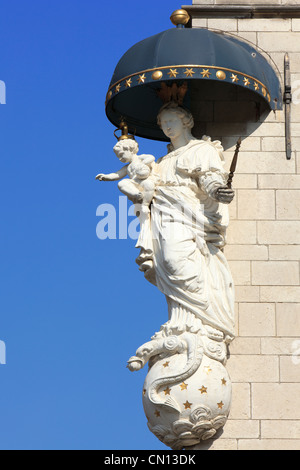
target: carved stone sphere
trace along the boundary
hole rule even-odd
[[[143,391],[143,404],[145,413],[148,420],[148,427],[163,443],[175,450],[181,449],[199,444],[203,440],[213,438],[219,428],[223,427],[227,419],[230,410],[232,389],[229,376],[222,363],[204,355],[198,370],[189,377],[179,377],[177,372],[185,370],[186,354],[174,354],[176,355],[159,360],[152,365],[146,378]]]

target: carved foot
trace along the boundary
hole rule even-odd
[[[133,356],[128,360],[127,367],[132,372],[140,370],[144,367],[145,364],[143,360],[135,356]]]
[[[181,337],[175,336],[171,336],[166,338],[160,337],[159,336],[155,338],[141,346],[136,352],[136,356],[132,356],[129,360],[127,366],[129,370],[133,371],[137,371],[143,368],[148,361],[155,356],[162,357],[168,355],[172,355],[177,353],[175,352],[182,352],[186,347],[186,343],[182,341]]]

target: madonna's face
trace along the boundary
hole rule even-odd
[[[177,138],[181,135],[183,134],[185,127],[182,120],[175,111],[171,110],[166,110],[161,113],[160,119],[161,127],[161,128],[166,136],[172,140]]]

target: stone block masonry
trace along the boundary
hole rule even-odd
[[[287,162],[285,152],[285,123],[284,111],[272,112],[262,117],[260,126],[251,116],[252,122],[245,122],[245,108],[241,105],[231,107],[233,119],[222,122],[229,110],[227,97],[210,110],[206,133],[221,140],[225,148],[226,167],[229,168],[237,138],[241,135],[243,140],[236,174],[232,184],[236,192],[236,199],[230,210],[231,220],[225,253],[231,268],[236,288],[236,340],[231,344],[228,368],[233,384],[233,398],[231,414],[221,437],[212,443],[204,443],[201,449],[220,450],[300,450],[300,232],[300,1],[290,0],[194,0],[191,26],[220,30],[250,42],[271,61],[283,81],[284,54],[288,51],[290,58],[294,101],[292,105],[292,159]],[[248,17],[234,13],[233,7],[252,7],[265,8],[266,14],[261,13]],[[197,13],[196,8],[206,7],[207,15]],[[272,7],[278,13],[270,14]],[[224,7],[219,15],[217,8]]]

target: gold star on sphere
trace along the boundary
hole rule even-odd
[[[183,382],[180,386],[182,391],[185,390],[187,390],[188,384],[186,384]]]
[[[185,404],[184,402],[185,409],[191,409],[192,403],[189,403],[187,400]]]

